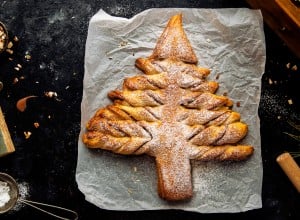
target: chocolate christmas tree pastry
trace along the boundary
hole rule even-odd
[[[182,15],[180,14],[172,17],[157,43],[152,55],[147,58],[140,58],[136,60],[136,65],[144,74],[125,79],[121,91],[112,91],[107,95],[114,103],[98,110],[86,125],[86,132],[83,136],[83,143],[90,148],[99,148],[126,155],[133,155],[147,154],[153,156],[156,160],[158,180],[158,192],[161,197],[167,200],[174,201],[189,199],[193,194],[190,159],[205,161],[225,161],[229,160],[238,161],[246,159],[253,154],[254,148],[250,146],[237,144],[240,140],[244,138],[247,132],[247,125],[240,121],[240,114],[231,110],[232,102],[228,97],[214,94],[218,87],[218,83],[205,80],[211,70],[196,65],[198,61],[194,52],[184,32],[182,25]]]

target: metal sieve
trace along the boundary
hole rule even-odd
[[[61,207],[53,205],[37,202],[23,199],[19,197],[19,190],[18,185],[14,178],[9,175],[5,173],[0,173],[0,181],[5,182],[6,182],[10,189],[9,193],[10,199],[4,206],[0,207],[0,214],[5,213],[12,209],[17,203],[18,202],[28,205],[38,210],[60,219],[62,219],[67,220],[71,218],[66,218],[55,214],[44,209],[47,207],[50,208],[54,210],[55,209],[63,211],[70,213],[75,217],[71,219],[77,220],[78,218],[78,214],[74,211]],[[44,208],[39,208],[41,207],[46,207]]]

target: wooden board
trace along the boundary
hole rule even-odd
[[[11,139],[11,137],[5,121],[1,108],[0,109],[0,157],[6,155],[15,151],[14,145]]]
[[[248,4],[254,9],[260,9],[262,13],[265,22],[284,42],[290,49],[294,54],[300,58],[300,45],[299,41],[300,37],[300,9],[289,0],[267,0],[263,1],[259,0],[247,0]]]
[[[288,16],[297,26],[299,29],[300,27],[300,8],[299,8],[289,0],[275,0],[275,1],[278,5]]]

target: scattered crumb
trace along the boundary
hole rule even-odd
[[[278,118],[280,121],[281,117],[282,116],[277,116],[277,120]]]
[[[17,36],[14,36],[13,41],[18,42],[19,40]]]
[[[34,124],[33,124],[35,128],[38,128],[40,126],[38,122],[34,122]]]
[[[122,41],[119,43],[119,47],[123,47],[128,45],[128,42],[126,41]]]
[[[225,92],[224,91],[223,96],[227,96],[228,94],[229,93]]]
[[[14,52],[14,51],[10,49],[6,49],[6,52],[12,55]]]
[[[211,43],[211,40],[210,39],[206,39],[207,44],[208,43]]]
[[[129,194],[132,194],[133,193],[132,189],[128,188],[128,190],[127,190]]]
[[[290,69],[291,65],[290,63],[287,63],[286,66],[287,69]]]
[[[216,76],[216,80],[218,80],[220,76],[220,74],[217,74]]]
[[[29,139],[32,134],[30,131],[25,131],[24,133],[25,139]]]
[[[106,56],[107,56],[109,60],[110,58],[110,60],[114,58],[111,56],[110,57],[108,53],[110,52],[106,52]]]
[[[240,102],[237,102],[236,105],[238,107],[242,106],[241,105]]]
[[[7,48],[10,49],[13,47],[13,43],[11,41],[7,44]]]
[[[49,92],[45,92],[45,96],[50,98],[57,97],[58,96],[56,92],[50,91]]]
[[[19,83],[18,82],[19,80],[16,76],[13,80],[13,84]]]
[[[270,77],[268,81],[270,86],[271,84],[272,86],[273,82],[271,78]]]
[[[137,167],[135,165],[133,168],[134,173],[135,172],[137,172]]]
[[[297,65],[293,65],[291,69],[293,71],[297,71],[298,67],[297,69]]]
[[[31,55],[29,54],[25,54],[24,58],[28,61],[31,60]]]
[[[289,105],[292,105],[293,103],[292,99],[289,99],[288,102]]]
[[[39,66],[39,68],[43,70],[44,69],[46,68],[46,65],[43,61]]]

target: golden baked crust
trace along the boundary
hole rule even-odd
[[[193,195],[190,159],[205,161],[215,160],[219,161],[232,160],[237,161],[247,159],[254,151],[253,146],[236,145],[247,134],[247,125],[240,121],[240,114],[231,110],[232,102],[228,97],[215,95],[219,83],[205,80],[211,70],[196,65],[197,59],[185,34],[182,27],[182,15],[180,14],[172,17],[163,33],[159,39],[152,55],[147,58],[140,58],[136,60],[136,66],[143,71],[144,75],[140,75],[125,79],[121,91],[112,91],[107,95],[114,103],[98,110],[87,124],[86,131],[82,139],[88,148],[99,148],[121,154],[147,154],[155,157],[158,177],[158,194],[164,199],[172,201],[190,199]]]

